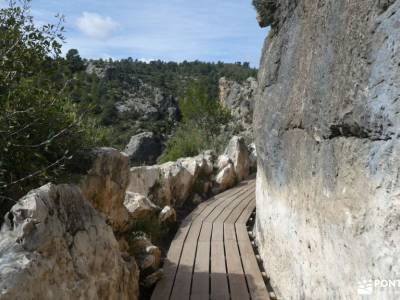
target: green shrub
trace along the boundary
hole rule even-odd
[[[206,83],[202,82],[194,82],[188,89],[184,96],[179,100],[179,106],[182,116],[182,121],[172,138],[168,141],[166,149],[162,156],[160,157],[159,162],[173,161],[179,158],[184,157],[194,156],[205,150],[211,149],[220,152],[222,144],[224,146],[227,139],[224,135],[223,126],[227,124],[231,118],[230,112],[226,109],[216,100],[210,98],[208,92],[208,87]]]
[[[104,143],[107,139],[107,131],[99,128],[96,121],[85,114],[90,107],[83,107],[71,101],[64,89],[54,80],[59,68],[62,37],[62,18],[57,25],[45,25],[41,27],[36,26],[30,14],[29,5],[30,1],[20,1],[18,5],[12,0],[8,8],[0,9],[0,112],[0,213],[4,213],[14,201],[31,189],[50,181],[56,182],[69,176],[65,168],[65,164],[77,151]],[[68,82],[64,82],[62,86],[66,86]]]
[[[180,158],[194,156],[207,148],[207,138],[202,130],[198,129],[193,123],[190,122],[181,124],[172,138],[168,141],[166,150],[160,158],[159,157],[159,162],[162,163],[170,161],[174,161]]]

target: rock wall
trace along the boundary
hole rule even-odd
[[[400,162],[400,0],[347,1],[343,0],[279,0],[271,1],[255,0],[261,25],[273,25],[264,47],[259,74],[254,123],[258,160],[256,237],[266,270],[279,299],[360,299],[359,283],[365,280],[400,278],[400,174],[399,170]],[[366,297],[370,299],[398,299],[391,289],[374,289]]]
[[[232,80],[229,80],[222,76],[219,81],[219,100],[222,105],[230,110],[232,117],[230,127],[233,127],[235,133],[244,136],[253,141],[253,132],[252,123],[254,107],[254,97],[257,87],[257,82],[255,78],[250,77],[245,81],[240,83]]]
[[[206,151],[195,157],[181,158],[174,162],[168,162],[160,165],[133,167],[130,170],[130,181],[127,190],[130,193],[140,194],[146,197],[156,205],[160,207],[171,206],[178,208],[183,207],[188,199],[197,202],[206,199],[213,194],[219,193],[236,185],[236,183],[241,181],[248,177],[251,171],[255,169],[254,162],[255,151],[245,144],[245,139],[240,136],[233,136],[227,146],[224,153],[217,157],[215,153],[210,150]]]

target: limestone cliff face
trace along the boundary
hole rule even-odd
[[[257,207],[256,235],[266,270],[278,295],[283,299],[359,299],[358,282],[364,279],[398,279],[400,275],[400,230],[400,142],[400,0],[347,1],[343,0],[269,0],[259,12],[263,24],[271,24],[272,28],[265,44],[259,73],[254,122],[258,158]],[[392,289],[380,291],[374,290],[371,299],[396,299]],[[257,5],[262,7],[264,1],[260,0]]]
[[[242,135],[249,139],[253,140],[253,134],[252,123],[254,107],[254,95],[257,88],[257,82],[255,78],[249,77],[245,82],[238,82],[221,77],[219,81],[219,102],[225,107],[230,110],[232,117],[230,127],[232,127]]]

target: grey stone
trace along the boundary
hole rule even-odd
[[[357,1],[318,0],[304,1],[280,0],[269,14],[273,15],[272,28],[264,47],[259,74],[259,86],[257,91],[254,124],[258,160],[256,238],[268,275],[279,299],[359,299],[358,289],[360,281],[379,278],[397,278],[400,273],[400,230],[399,213],[400,209],[399,152],[400,117],[400,1],[377,1],[373,0]],[[395,299],[399,297],[387,290],[373,295],[371,299]]]
[[[219,102],[230,111],[232,116],[232,120],[228,126],[229,130],[234,133],[242,135],[252,140],[253,136],[252,124],[254,107],[254,97],[258,85],[256,79],[250,77],[245,81],[240,83],[235,81],[229,80],[223,77],[219,81]]]
[[[246,145],[243,137],[239,136],[233,136],[230,140],[225,150],[224,155],[229,158],[232,162],[234,166],[237,179],[241,181],[247,177],[248,177],[250,170],[250,163],[251,165],[250,159],[249,150]]]
[[[152,165],[156,163],[158,158],[162,153],[164,147],[162,142],[160,138],[156,136],[151,132],[144,132],[131,137],[130,141],[126,147],[124,151],[129,157],[131,166]]]
[[[152,217],[156,216],[160,208],[157,206],[145,196],[137,193],[126,192],[124,203],[124,205],[127,209],[129,213],[130,221],[135,222],[141,220],[148,220],[152,219]]]

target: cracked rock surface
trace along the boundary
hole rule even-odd
[[[269,5],[262,7],[263,1],[256,1],[265,15],[273,15],[272,28],[264,46],[259,74],[254,121],[254,128],[258,159],[256,236],[264,263],[279,299],[358,299],[358,282],[364,279],[399,278],[400,236],[400,155],[400,0],[368,0],[362,1],[318,0],[276,0],[272,12]],[[397,295],[388,293],[379,295],[379,299],[391,299]]]
[[[6,221],[1,230],[0,237],[0,299],[4,300],[13,299],[60,299],[64,300],[87,299],[138,299],[138,268],[133,258],[122,259],[118,243],[115,238],[112,229],[101,216],[83,196],[79,188],[72,185],[55,185],[49,184],[32,191],[14,205],[6,217]]]

